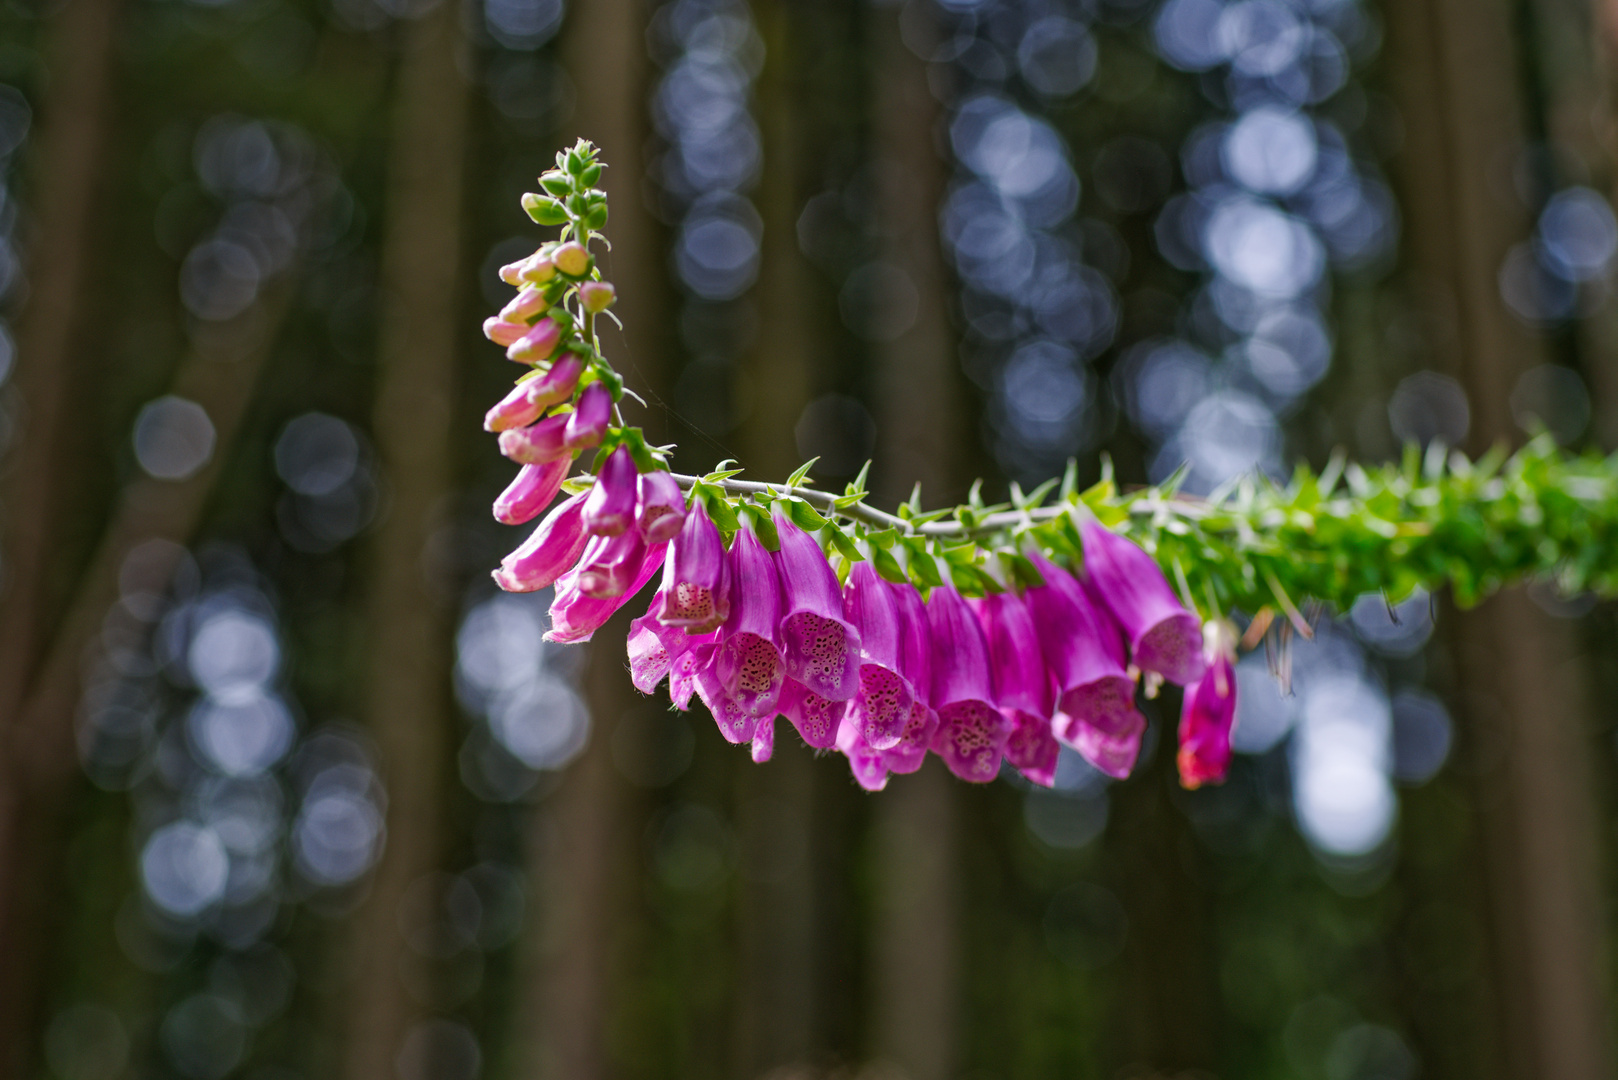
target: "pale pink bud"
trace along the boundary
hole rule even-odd
[[[562,414],[546,418],[531,426],[506,430],[500,433],[499,446],[502,454],[512,460],[524,464],[540,464],[573,455],[563,440],[571,414]]]
[[[556,360],[545,374],[521,384],[531,403],[544,409],[567,400],[571,398],[583,369],[583,361],[573,354],[566,354]]]
[[[552,254],[552,260],[556,268],[570,277],[579,277],[588,272],[590,264],[590,255],[582,245],[574,240],[559,246]]]
[[[522,323],[504,321],[498,317],[492,316],[483,321],[483,331],[488,339],[501,346],[510,346],[529,332],[529,327]]]
[[[580,298],[586,310],[592,313],[599,314],[612,306],[616,298],[614,285],[603,281],[591,281],[581,285],[579,292]]]
[[[522,284],[521,272],[525,264],[525,259],[504,265],[499,269],[498,274],[502,281],[511,286],[518,287]]]
[[[522,282],[537,285],[545,284],[554,278],[556,273],[555,264],[548,255],[537,252],[519,265],[519,275]]]
[[[531,424],[544,412],[547,405],[533,402],[529,395],[528,384],[518,384],[499,402],[487,411],[484,422],[485,431],[498,432]]]
[[[554,352],[561,336],[560,326],[549,318],[542,318],[507,348],[507,358],[515,362],[534,363],[545,360]]]
[[[526,320],[546,308],[547,304],[542,290],[530,286],[524,288],[501,309],[500,316],[504,320],[514,322]]]
[[[565,442],[568,449],[576,451],[597,445],[605,435],[611,416],[611,394],[602,383],[596,382],[587,387],[581,395],[574,413],[569,416],[565,436]]]

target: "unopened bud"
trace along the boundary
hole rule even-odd
[[[548,255],[537,253],[520,264],[518,272],[521,282],[536,285],[542,285],[553,279],[556,273],[555,264]]]
[[[521,260],[501,266],[498,273],[501,280],[507,284],[516,287],[520,287],[522,283],[520,274],[525,264],[526,260]]]
[[[526,324],[506,321],[492,315],[483,322],[483,331],[488,339],[497,344],[504,346],[509,346],[527,334],[530,329]]]
[[[557,269],[571,277],[580,277],[588,272],[591,260],[588,251],[575,240],[559,246],[554,252],[552,258]]]
[[[530,286],[524,288],[501,309],[500,318],[508,322],[516,322],[525,320],[545,309],[548,305],[542,291]]]
[[[616,299],[614,286],[610,282],[600,281],[591,281],[582,285],[579,291],[581,300],[586,310],[593,314],[599,314],[612,306]]]
[[[565,224],[567,220],[566,209],[554,199],[548,196],[530,192],[523,195],[521,202],[522,207],[538,225],[553,226]]]
[[[520,338],[513,342],[507,349],[507,358],[515,362],[536,363],[549,357],[555,350],[561,335],[561,329],[553,320],[546,318],[539,321]]]

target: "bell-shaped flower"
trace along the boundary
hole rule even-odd
[[[484,422],[485,431],[499,432],[532,424],[545,410],[545,406],[532,403],[529,397],[527,384],[519,383],[506,396],[487,411]]]
[[[678,535],[684,523],[686,512],[685,497],[673,475],[664,469],[640,474],[638,480],[637,527],[649,542],[671,540]]]
[[[573,452],[565,443],[565,432],[570,416],[563,414],[545,418],[529,426],[501,431],[499,438],[499,448],[502,454],[513,461],[525,464],[539,464],[560,459],[572,460]]]
[[[851,773],[858,784],[866,791],[879,791],[885,789],[890,771],[884,759],[884,752],[871,748],[860,735],[860,723],[851,710],[845,716],[838,730],[835,745],[848,761]]]
[[[1081,525],[1084,561],[1084,573],[1097,598],[1103,602],[1125,634],[1135,667],[1160,674],[1167,680],[1186,686],[1198,680],[1206,668],[1202,629],[1197,617],[1184,607],[1153,558],[1133,542],[1092,520]]]
[[[869,560],[854,564],[843,593],[845,616],[859,633],[861,648],[857,690],[848,714],[855,720],[866,745],[877,751],[896,746],[908,721],[914,700],[913,690],[900,672],[902,636],[898,603],[893,587],[878,575]]]
[[[646,548],[644,540],[636,532],[627,532],[614,537],[596,536],[587,544],[579,564],[576,576],[577,589],[585,595],[598,598],[616,597],[624,594],[632,585],[639,571]]]
[[[1028,554],[1045,584],[1027,589],[1024,597],[1047,667],[1054,678],[1058,696],[1056,707],[1071,723],[1084,722],[1106,735],[1131,728],[1137,715],[1134,705],[1135,683],[1128,672],[1120,632],[1105,607],[1098,605],[1074,577],[1034,550]],[[1077,733],[1058,727],[1057,736],[1077,746]]]
[[[955,775],[970,782],[989,782],[996,778],[1011,727],[994,704],[996,698],[986,641],[976,617],[953,586],[947,584],[933,589],[926,606],[932,642],[932,696],[940,721],[931,746]]]
[[[525,322],[509,322],[497,317],[488,317],[483,324],[483,331],[488,339],[501,346],[510,346],[527,334],[531,328]]]
[[[1059,746],[1051,727],[1054,704],[1052,675],[1047,669],[1033,621],[1024,601],[1011,591],[987,596],[970,604],[978,616],[987,641],[998,706],[1011,728],[1005,752],[1005,759],[1032,781],[1048,786],[1052,785]]]
[[[681,629],[664,625],[655,617],[663,600],[660,593],[654,596],[648,611],[631,622],[626,644],[632,683],[643,694],[652,694],[665,677],[669,676],[675,661],[689,649],[694,639]]]
[[[834,700],[817,693],[795,679],[787,678],[780,695],[779,710],[795,727],[806,744],[817,749],[826,749],[835,745],[839,730],[850,707],[851,700]]]
[[[1147,723],[1144,717],[1137,711],[1132,711],[1119,726],[1107,732],[1085,721],[1065,718],[1059,714],[1057,718],[1062,741],[1073,747],[1095,768],[1114,779],[1123,779],[1129,776],[1136,762]]]
[[[583,362],[578,356],[568,353],[556,359],[544,374],[519,384],[525,391],[530,403],[544,409],[571,399],[583,369]]]
[[[610,423],[612,404],[611,393],[604,384],[597,382],[587,386],[580,396],[574,412],[568,416],[565,435],[565,442],[569,449],[576,451],[595,446],[602,440]]]
[[[730,585],[730,613],[719,632],[714,668],[722,692],[746,715],[756,718],[774,717],[786,674],[777,639],[780,605],[780,592],[773,561],[752,529],[744,525],[736,533],[727,557]]]
[[[577,586],[577,572],[569,573],[557,581],[555,598],[550,609],[551,627],[544,635],[544,640],[567,644],[589,641],[595,630],[601,627],[655,575],[664,558],[664,545],[654,545],[646,550],[632,584],[621,595],[610,597],[592,597],[581,592]]]
[[[932,644],[927,611],[917,590],[909,584],[893,586],[902,631],[901,672],[913,691],[913,701],[908,719],[896,745],[881,752],[886,768],[893,772],[905,774],[916,772],[924,762],[938,727],[938,715],[931,703],[932,681]]]
[[[818,542],[792,522],[778,503],[772,514],[780,544],[775,557],[783,588],[783,617],[780,633],[788,675],[818,696],[837,702],[851,699],[859,688],[860,637],[844,616],[840,584]],[[835,725],[823,745],[829,746],[835,735]]]
[[[1179,731],[1178,765],[1182,786],[1192,790],[1208,783],[1220,783],[1225,779],[1232,755],[1231,738],[1236,716],[1237,688],[1233,666],[1228,655],[1220,650],[1200,679],[1186,688]]]
[[[688,711],[691,698],[695,695],[697,675],[712,666],[713,654],[716,648],[717,631],[705,634],[691,635],[692,639],[686,650],[673,658],[669,673],[669,694],[671,703],[680,711]]]
[[[693,502],[679,535],[670,543],[660,593],[665,599],[657,617],[665,625],[679,627],[691,633],[706,633],[717,630],[730,614],[729,577],[723,542],[702,501],[698,499]]]
[[[533,364],[541,362],[551,356],[561,339],[561,327],[553,320],[547,317],[539,320],[507,348],[507,358],[515,362]]]
[[[493,503],[493,514],[496,520],[504,524],[517,525],[531,520],[545,510],[556,496],[572,464],[571,458],[565,457],[540,464],[524,465],[513,480]]]
[[[587,530],[597,536],[618,536],[630,531],[635,518],[638,472],[632,455],[627,446],[620,446],[610,454],[600,468],[585,504],[584,515]]]
[[[523,544],[505,557],[499,569],[493,572],[494,581],[504,590],[510,592],[533,592],[550,585],[570,570],[578,560],[588,538],[583,526],[582,517],[583,493],[571,497],[553,510]]]

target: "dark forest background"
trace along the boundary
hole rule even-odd
[[[1174,780],[1175,690],[1148,704],[1153,730],[1136,776],[1113,785],[1065,755],[1055,791],[961,784],[932,766],[866,796],[838,758],[784,742],[767,766],[629,686],[621,641],[633,604],[588,647],[542,646],[546,598],[499,595],[487,573],[520,538],[487,510],[512,473],[479,420],[515,374],[477,327],[506,298],[494,270],[540,241],[517,205],[557,149],[584,135],[604,148],[622,332],[607,347],[686,473],[737,457],[755,479],[779,478],[814,454],[821,483],[843,483],[870,457],[879,498],[954,503],[981,474],[991,497],[1078,464],[1144,484],[1187,464],[1190,490],[1344,450],[1373,461],[1435,439],[1476,451],[1545,427],[1572,448],[1618,445],[1617,226],[1618,6],[1590,0],[2,0],[0,36],[0,1075],[204,1080],[749,1077],[1323,1080],[1598,1080],[1611,1076],[1618,647],[1612,608],[1535,588],[1458,613],[1445,597],[1364,598],[1294,650],[1292,695],[1280,694],[1259,655],[1242,662],[1239,755],[1227,785],[1188,794]]]

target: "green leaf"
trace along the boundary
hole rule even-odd
[[[857,476],[845,489],[845,494],[850,495],[858,494],[862,496],[867,494],[866,482],[872,463],[871,459],[867,459]]]
[[[794,487],[813,486],[809,478],[810,469],[821,459],[817,456],[808,460],[790,475],[786,482],[786,486]]]
[[[800,528],[808,532],[817,532],[828,524],[828,519],[821,515],[807,502],[800,498],[787,498],[782,501],[786,507],[789,518]]]

